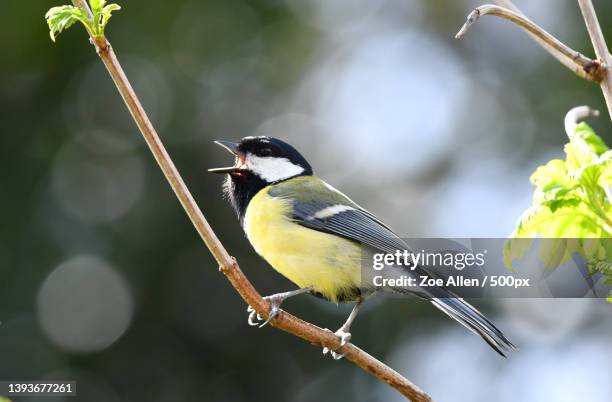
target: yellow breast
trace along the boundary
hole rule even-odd
[[[310,287],[335,302],[359,288],[361,281],[360,249],[358,244],[343,238],[301,226],[291,220],[292,201],[269,196],[267,187],[259,192],[249,203],[244,219],[244,229],[255,250],[277,271],[301,288]]]

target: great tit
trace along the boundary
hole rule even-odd
[[[239,143],[214,141],[236,157],[234,166],[208,170],[215,173],[227,174],[224,190],[248,239],[257,253],[277,271],[298,286],[297,290],[267,296],[271,306],[268,318],[261,326],[265,325],[279,313],[281,303],[289,297],[308,292],[333,302],[355,302],[355,306],[346,321],[335,334],[340,337],[342,346],[351,339],[350,327],[363,301],[378,291],[375,287],[361,282],[362,247],[379,252],[393,253],[397,250],[409,250],[409,246],[375,216],[358,205],[345,195],[315,175],[308,161],[292,146],[278,139],[265,136],[244,137]],[[443,287],[429,287],[425,288],[396,289],[401,293],[409,293],[429,301],[446,314],[480,336],[502,356],[515,347],[491,322],[472,306]],[[250,308],[249,324],[258,325],[256,313]],[[424,268],[419,267],[411,274],[434,275]],[[331,350],[332,357],[339,359],[342,355]]]

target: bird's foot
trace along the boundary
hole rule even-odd
[[[340,338],[340,347],[342,347],[348,343],[352,337],[351,333],[345,330],[344,327],[339,328],[334,334]],[[324,356],[329,352],[334,360],[339,360],[343,358],[344,354],[339,353],[324,346],[323,351]],[[325,330],[330,332],[332,331],[326,328]]]
[[[259,314],[249,305],[246,311],[249,313],[248,322],[249,326],[257,326],[261,329],[263,327],[276,317],[281,311],[280,306],[285,298],[280,294],[273,295],[264,297],[264,299],[270,302],[270,309],[268,314],[268,318],[262,323],[263,319],[260,314]]]
[[[268,318],[261,325],[260,323],[263,319],[250,305],[247,310],[249,314],[248,321],[249,325],[263,327],[276,317],[281,312],[280,305],[288,298],[305,293],[312,292],[312,286],[291,291],[279,293],[264,297],[265,300],[269,301],[270,305],[270,310],[268,314]]]

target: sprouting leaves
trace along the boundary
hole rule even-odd
[[[539,251],[539,256],[550,270],[567,261],[576,253],[583,256],[591,273],[598,272],[605,276],[606,284],[612,285],[612,240],[604,240],[612,237],[612,152],[601,138],[585,122],[575,125],[574,131],[568,134],[570,141],[563,147],[566,155],[565,160],[553,160],[537,168],[530,179],[535,188],[532,206],[520,217],[515,230],[506,243],[504,250],[504,262],[512,270],[512,262],[524,256],[531,246],[532,242],[525,242],[525,238],[533,238],[537,237],[559,239],[559,242],[547,241]],[[612,302],[612,291],[608,299]]]
[[[100,19],[100,25],[102,28],[102,34],[106,25],[111,17],[112,12],[118,10],[122,9],[121,8],[118,4],[113,4],[106,5],[101,11],[101,13],[99,17]]]
[[[79,21],[87,26],[89,17],[87,14],[86,10],[72,6],[65,5],[63,6],[53,7],[46,13],[45,17],[49,26],[51,39],[54,41],[59,33],[73,25],[75,22]]]
[[[81,22],[94,37],[100,37],[104,35],[104,30],[111,16],[112,12],[122,8],[116,4],[106,4],[106,0],[89,0],[92,16],[83,8],[68,5],[53,7],[46,13],[45,17],[50,30],[50,38],[54,41],[61,32],[71,26],[76,22]]]

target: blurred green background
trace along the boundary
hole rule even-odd
[[[231,162],[211,141],[264,133],[291,142],[310,160],[318,174],[376,214],[404,237],[503,237],[509,234],[521,212],[531,204],[529,176],[535,167],[562,154],[564,115],[571,107],[587,103],[605,113],[591,123],[608,144],[612,143],[609,120],[599,87],[575,77],[508,22],[485,17],[459,42],[452,37],[478,2],[441,0],[179,0],[172,2],[120,1],[123,8],[112,19],[106,33],[176,164],[215,231],[261,293],[268,294],[294,288],[253,253],[220,190],[221,179],[204,171]],[[79,382],[79,397],[65,400],[100,401],[400,401],[400,396],[346,361],[335,362],[310,345],[275,329],[248,327],[246,307],[217,268],[160,172],[80,25],[73,27],[52,44],[43,16],[48,8],[61,2],[4,0],[2,4],[0,83],[2,222],[0,226],[0,380],[73,379]],[[369,303],[353,328],[354,342],[410,378],[439,401],[610,401],[611,309],[603,300],[499,300],[494,303],[477,302],[522,350],[507,360],[499,358],[485,343],[423,302],[383,298]],[[576,2],[568,0],[516,1],[526,14],[575,49],[594,57]],[[338,328],[351,307],[335,306],[307,296],[293,299],[284,308],[323,327]],[[612,1],[594,0],[605,34],[612,43]]]

